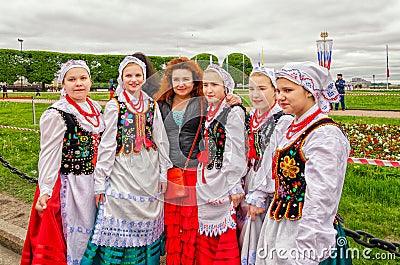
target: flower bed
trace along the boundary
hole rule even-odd
[[[366,124],[357,123],[353,124],[340,124],[347,134],[350,142],[351,148],[350,156],[352,157],[378,159],[385,160],[400,161],[400,127],[397,125],[390,125]]]

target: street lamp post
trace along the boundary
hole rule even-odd
[[[373,79],[373,87],[375,90],[375,74],[372,75]]]
[[[323,40],[323,55],[325,59],[325,57],[326,50],[326,46],[325,42],[326,44],[326,39],[328,36],[328,32],[324,31],[326,32],[322,32],[321,31],[320,36]],[[325,64],[325,60],[324,61],[324,66]]]
[[[21,61],[21,63],[23,59],[22,58],[22,51],[23,39],[18,38],[18,42],[20,42],[20,49]],[[20,85],[22,90],[22,84],[23,82],[22,77],[22,73],[20,73]]]

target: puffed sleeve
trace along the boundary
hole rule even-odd
[[[273,194],[275,190],[275,182],[272,178],[272,160],[279,143],[282,141],[282,137],[285,137],[285,133],[290,124],[294,120],[293,116],[289,115],[284,115],[280,117],[277,123],[268,145],[264,151],[262,160],[259,168],[254,177],[253,186],[249,188],[249,193],[246,197],[246,202],[252,205],[265,208],[266,207],[265,202],[268,194]]]
[[[167,182],[167,173],[168,169],[174,167],[169,157],[169,143],[162,116],[157,103],[155,102],[156,105],[155,110],[153,125],[152,131],[153,135],[153,140],[157,147],[159,152],[160,174],[160,182]]]
[[[299,221],[297,240],[296,242],[299,253],[309,253],[304,250],[316,250],[316,257],[325,257],[320,260],[312,260],[308,257],[296,260],[297,264],[317,264],[328,257],[327,248],[335,246],[335,241],[336,231],[333,227],[334,218],[337,211],[341,196],[350,148],[347,138],[337,126],[327,125],[321,127],[309,135],[304,144],[303,148],[303,152],[307,160],[305,168],[306,189],[302,217]]]
[[[53,188],[57,179],[61,165],[63,140],[66,129],[65,123],[60,113],[52,108],[43,113],[40,119],[40,149],[38,165],[39,174],[38,183],[40,192],[40,196],[47,194],[51,197],[53,190]]]
[[[238,107],[233,107],[229,113],[227,119],[227,123],[225,126],[226,132],[226,136],[225,147],[223,155],[223,164],[221,170],[227,181],[229,194],[235,194],[244,193],[241,183],[241,179],[246,173],[247,167],[246,163],[245,150],[245,114],[242,108]]]
[[[116,137],[117,133],[118,111],[118,103],[114,100],[110,100],[105,107],[103,116],[106,128],[102,135],[100,143],[98,149],[98,155],[97,162],[94,173],[94,190],[95,194],[105,193],[105,184],[106,178],[110,176],[114,165],[117,144]]]

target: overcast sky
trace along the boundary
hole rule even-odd
[[[105,0],[0,0],[0,48],[21,49],[17,38],[23,38],[23,50],[41,50],[74,53],[109,54],[130,54],[139,50],[147,55],[180,56],[191,57],[199,53],[208,52],[218,56],[221,62],[228,53],[242,52],[249,56],[255,65],[260,60],[261,48],[264,50],[265,66],[278,69],[285,63],[291,61],[317,61],[316,40],[320,39],[320,33],[326,30],[329,34],[329,39],[334,39],[331,69],[333,78],[339,72],[343,73],[344,79],[349,81],[354,77],[360,77],[371,81],[374,74],[377,82],[386,82],[386,44],[389,44],[389,61],[390,75],[389,82],[400,84],[400,1],[396,0],[373,1],[369,0],[280,0],[276,1],[264,0],[204,0],[200,1],[182,0]]]

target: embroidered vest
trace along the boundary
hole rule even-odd
[[[253,167],[255,172],[257,171],[262,160],[262,156],[264,152],[270,141],[271,136],[274,130],[279,119],[284,113],[281,111],[274,115],[261,126],[258,130],[251,132],[250,124],[251,116],[249,115],[246,116],[246,131],[248,137],[253,137],[253,141],[247,141],[247,149],[251,149],[252,147],[248,145],[252,145],[255,152],[255,157],[249,155],[245,158],[247,158],[247,164],[249,168]],[[250,135],[252,132],[253,136]],[[254,161],[251,159],[254,158]]]
[[[155,104],[153,100],[149,98],[148,103],[148,110],[144,113],[135,113],[128,109],[125,102],[121,102],[117,101],[119,106],[118,127],[116,140],[117,142],[116,155],[122,153],[126,155],[136,154],[140,153],[143,147],[148,151],[152,148],[155,150],[158,149],[153,141],[152,132],[153,123],[155,108]]]
[[[222,166],[223,158],[223,154],[225,147],[226,135],[226,131],[225,126],[229,112],[231,111],[231,107],[225,107],[217,117],[209,124],[208,128],[202,128],[202,132],[203,138],[200,142],[199,147],[200,151],[206,151],[206,147],[208,144],[208,154],[207,169],[210,170],[215,167],[216,169],[220,169]],[[207,139],[205,132],[205,130],[208,130],[208,143],[206,143]]]
[[[67,175],[71,173],[75,175],[79,175],[83,174],[88,175],[93,173],[97,158],[97,148],[99,143],[100,137],[98,134],[94,134],[83,129],[79,124],[75,116],[55,108],[51,107],[48,109],[55,109],[60,113],[65,122],[67,129],[64,135],[62,151],[62,157],[60,170],[62,174]]]
[[[325,125],[339,125],[329,118],[324,118],[317,121],[303,132],[294,142],[282,149],[277,149],[273,160],[272,171],[273,177],[275,180],[275,194],[270,209],[269,216],[277,221],[279,221],[285,218],[289,220],[297,220],[301,218],[306,188],[306,182],[304,173],[306,160],[302,151],[302,147],[308,135],[314,130]]]

